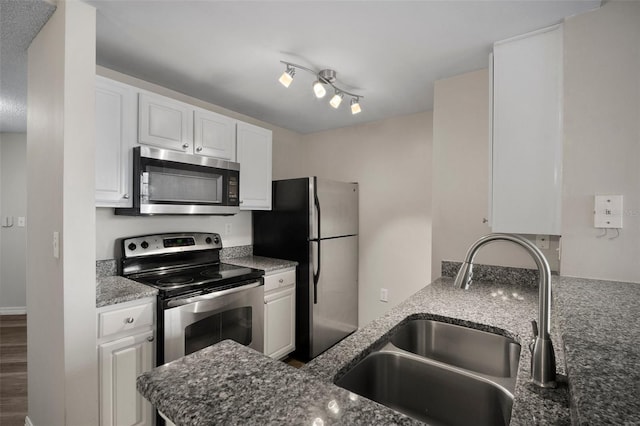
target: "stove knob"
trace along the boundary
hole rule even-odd
[[[208,236],[205,240],[206,244],[210,244],[212,243],[212,239],[209,237]]]
[[[128,246],[128,248],[130,251],[134,251],[137,247],[136,244],[132,243],[131,242]]]
[[[214,242],[215,244],[219,244],[220,243],[220,239],[217,235],[215,238],[214,236]]]
[[[149,246],[149,244],[145,241],[144,240],[141,244],[141,246],[143,249],[147,249]]]

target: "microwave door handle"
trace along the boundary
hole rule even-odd
[[[318,304],[318,293],[317,289],[320,276],[321,268],[321,231],[321,212],[319,200],[317,196],[317,178],[314,176],[314,186],[316,189],[314,192],[314,204],[317,211],[316,221],[317,229],[317,239],[313,242],[317,242],[317,262],[315,262],[317,267],[313,272],[313,278],[314,286],[313,290],[314,300],[314,304]]]

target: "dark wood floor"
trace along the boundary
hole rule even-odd
[[[26,315],[0,315],[0,426],[24,426],[27,413],[27,330]]]
[[[289,356],[282,361],[293,367],[298,369],[305,365],[305,363],[294,358],[290,356]]]

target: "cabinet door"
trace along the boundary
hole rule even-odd
[[[562,147],[562,83],[563,39],[561,25],[499,43],[494,46],[493,63],[493,111],[491,220],[491,227],[494,232],[559,235],[561,231]]]
[[[240,210],[271,210],[272,152],[272,131],[248,124],[239,122],[237,126],[237,160],[240,164]]]
[[[151,425],[153,417],[151,404],[136,391],[136,378],[141,374],[153,368],[153,331],[148,331],[103,344],[98,346],[100,367],[100,418],[102,426]]]
[[[275,359],[278,359],[286,355],[295,349],[295,287],[291,287],[285,290],[275,292],[265,295],[265,309],[264,313],[265,317],[265,354]]]
[[[200,109],[196,109],[194,115],[194,148],[196,154],[204,155],[228,160],[235,161],[236,139],[236,131],[235,120],[210,111]]]
[[[193,153],[193,109],[188,105],[166,97],[149,93],[139,93],[139,108],[138,139],[139,143],[189,153]]]
[[[96,207],[132,207],[131,190],[131,152],[130,148],[135,140],[135,88],[101,77],[96,77],[96,135],[95,144],[96,192]]]

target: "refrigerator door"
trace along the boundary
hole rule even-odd
[[[319,178],[312,178],[310,182],[310,204],[313,208],[311,210],[310,233],[312,239],[323,238],[331,238],[358,234],[358,184],[333,181]],[[315,188],[312,182],[316,182]],[[317,225],[320,218],[320,226]]]
[[[314,304],[314,282],[310,280],[310,288],[309,309],[312,314],[310,344],[311,342],[311,358],[315,357],[357,329],[358,323],[358,236],[351,236],[311,242],[314,262],[317,262],[317,246],[321,245],[320,268],[320,274],[316,289],[316,296]],[[312,265],[310,275],[317,269],[317,265]]]

